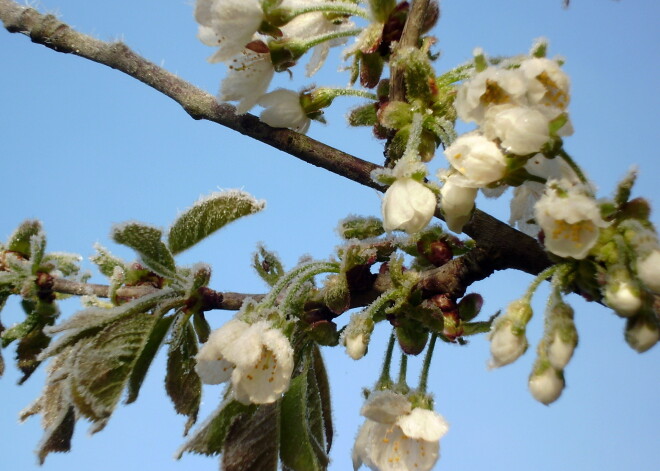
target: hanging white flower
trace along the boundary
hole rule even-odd
[[[585,189],[580,185],[576,185],[566,179],[549,181],[546,186],[546,191],[539,201],[535,204],[535,212],[536,220],[545,233],[544,244],[547,250],[561,257],[571,257],[577,259],[585,258],[598,239],[600,228],[605,227],[609,224],[602,219],[597,202],[585,193]]]
[[[613,280],[607,284],[604,295],[605,303],[623,317],[628,317],[632,316],[638,312],[642,305],[639,290],[629,281],[620,281]]]
[[[461,233],[464,226],[470,219],[478,189],[475,187],[462,185],[467,181],[455,174],[446,178],[440,194],[440,205],[445,218],[445,222],[450,230],[456,233]]]
[[[521,300],[515,300],[508,305],[507,311],[504,315],[496,319],[491,328],[488,338],[490,341],[490,349],[492,357],[489,363],[489,368],[497,368],[511,363],[518,359],[528,349],[528,344],[525,332],[526,326],[532,316],[532,309],[528,302]]]
[[[376,391],[370,395],[360,413],[367,418],[356,439],[353,451],[353,464],[355,471],[363,464],[374,470],[383,471],[427,471],[433,468],[439,456],[439,440],[448,432],[448,425],[442,416],[433,411],[420,408],[413,408],[409,400],[403,395],[389,391]]]
[[[222,82],[218,98],[220,102],[231,101],[238,101],[237,114],[244,114],[257,104],[260,98],[265,94],[274,74],[274,68],[264,43],[263,48],[257,45],[252,49],[244,49],[227,64],[229,71],[226,77]],[[252,50],[259,49],[259,51]]]
[[[485,71],[480,72],[459,87],[454,105],[459,118],[467,122],[475,122],[479,124],[483,121],[486,110],[491,106],[502,104],[525,104],[528,81],[517,69],[501,69],[489,66]]]
[[[504,155],[496,144],[477,131],[461,135],[444,152],[451,165],[463,175],[477,186],[484,186],[501,179],[505,176],[507,164]]]
[[[403,230],[409,233],[415,233],[426,227],[434,214],[437,203],[434,193],[421,183],[410,177],[403,177],[397,179],[386,191],[382,203],[383,226],[386,231]]]
[[[525,155],[538,152],[550,138],[548,117],[538,110],[530,107],[509,105],[499,105],[489,108],[486,113],[482,129],[487,139],[498,139],[504,149],[508,152],[519,155]]]
[[[227,61],[242,51],[246,44],[250,42],[264,20],[264,15],[260,0],[197,0],[194,12],[195,20],[200,24],[198,36],[203,43],[210,46],[216,46],[220,49],[208,59],[211,63]]]
[[[309,128],[311,122],[301,105],[299,93],[290,90],[282,89],[278,89],[262,96],[259,100],[258,105],[265,107],[265,109],[260,116],[260,120],[272,127],[281,128],[289,128],[301,133],[306,133]]]
[[[628,321],[625,333],[625,340],[631,347],[639,353],[643,353],[651,348],[657,343],[660,338],[660,330],[657,325],[656,321],[650,321],[639,318],[633,318]]]
[[[543,404],[548,405],[558,399],[565,387],[565,383],[562,372],[557,370],[548,364],[543,367],[537,367],[530,377],[528,384],[530,391],[535,399]]]
[[[637,273],[640,280],[644,283],[647,288],[656,293],[660,293],[660,249],[655,249],[644,257],[637,260]]]
[[[294,363],[293,350],[289,341],[280,330],[274,328],[267,321],[260,321],[254,324],[249,324],[235,318],[213,332],[196,356],[197,364],[195,369],[204,384],[216,384],[231,380],[234,398],[244,404],[265,404],[275,402],[288,389]]]

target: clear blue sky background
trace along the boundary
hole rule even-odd
[[[193,121],[174,102],[121,73],[77,57],[62,55],[1,30],[0,39],[0,199],[3,203],[0,236],[4,240],[25,217],[42,219],[49,237],[49,250],[91,255],[93,242],[100,242],[130,260],[134,255],[108,240],[110,225],[133,218],[164,227],[200,195],[222,188],[241,188],[268,201],[267,211],[231,226],[178,258],[180,263],[209,262],[214,268],[213,289],[261,293],[265,288],[249,268],[249,258],[260,240],[279,253],[290,268],[303,253],[324,259],[339,241],[333,230],[338,220],[348,214],[379,214],[379,194],[211,123]],[[556,403],[547,408],[532,399],[525,384],[535,355],[533,348],[514,365],[487,372],[488,342],[476,337],[467,348],[440,344],[433,367],[430,389],[436,393],[436,408],[451,424],[437,469],[448,471],[489,469],[494,471],[619,470],[653,471],[659,468],[660,418],[660,347],[639,356],[623,342],[623,321],[601,306],[589,304],[572,295],[581,342],[566,372],[567,388]],[[660,3],[650,0],[573,0],[570,10],[561,9],[561,0],[445,0],[437,34],[442,55],[436,66],[441,71],[468,59],[475,45],[496,56],[526,52],[533,39],[543,35],[551,40],[550,53],[564,56],[574,92],[570,109],[576,133],[566,145],[606,196],[632,163],[639,164],[641,174],[635,194],[647,196],[658,205],[659,154],[657,149],[659,96],[658,85]],[[197,41],[190,1],[126,1],[42,0],[39,9],[57,13],[78,30],[105,40],[122,39],[139,53],[206,90],[216,92],[224,67],[204,62],[211,50]],[[150,372],[138,403],[119,409],[103,432],[89,438],[84,421],[78,424],[71,454],[48,456],[44,470],[217,470],[216,459],[186,455],[179,463],[171,457],[182,441],[183,417],[175,415],[163,389],[164,360],[161,356]],[[375,382],[387,331],[385,325],[378,327],[369,357],[354,363],[339,349],[325,351],[332,382],[337,433],[331,470],[349,470],[352,442],[360,424],[361,388]],[[41,370],[22,388],[15,385],[18,375],[6,350],[7,370],[0,384],[0,467],[5,470],[36,470],[34,451],[41,435],[38,418],[17,425],[17,413],[38,396],[45,376]],[[366,159],[380,163],[381,145],[366,129],[348,129],[341,117],[354,102],[342,101],[328,114],[329,126],[313,124],[309,135]],[[485,314],[491,314],[522,294],[531,276],[506,271],[472,287],[485,296]],[[337,63],[331,61],[314,80],[318,85],[343,85],[348,79],[334,73]],[[539,296],[528,338],[534,345],[541,335],[543,296]],[[221,389],[205,388],[201,420],[217,406]],[[21,319],[17,303],[10,303],[1,315],[6,326]],[[506,203],[483,206],[501,218],[508,218]],[[231,316],[230,312],[212,312],[209,316],[216,326]],[[297,88],[309,83],[298,68],[291,86]],[[64,316],[78,308],[76,300],[63,304]],[[413,374],[420,361],[412,361]]]

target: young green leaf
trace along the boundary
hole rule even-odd
[[[109,250],[97,243],[94,247],[97,253],[89,258],[95,264],[96,264],[100,272],[107,277],[113,277],[115,267],[118,266],[124,270],[126,269],[126,265],[124,261],[112,255]]]
[[[280,412],[279,401],[275,403],[260,405],[253,414],[237,417],[230,426],[224,444],[222,459],[222,471],[276,471],[278,467],[278,456],[280,425]]]
[[[233,422],[239,418],[246,421],[256,409],[256,405],[245,405],[237,401],[231,400],[225,400],[211,416],[195,431],[187,442],[180,448],[175,457],[179,460],[184,452],[188,452],[212,456],[222,453],[226,437]]]
[[[97,335],[85,342],[76,355],[71,375],[71,394],[79,412],[95,423],[90,430],[93,433],[100,431],[105,426],[116,406],[129,379],[135,363],[144,347],[157,317],[144,313],[140,313],[130,317],[122,318],[107,326]]]
[[[142,261],[145,265],[156,273],[167,278],[171,278],[175,276],[176,267],[172,254],[161,240],[162,232],[160,229],[137,222],[128,222],[112,227],[111,236],[116,242],[132,248],[139,254]]]
[[[326,452],[330,451],[332,444],[334,431],[332,418],[331,401],[330,388],[329,381],[323,358],[320,350],[318,346],[314,345],[312,352],[313,356],[312,362],[314,377],[321,401],[321,410],[323,417],[323,427],[325,432]]]
[[[195,370],[195,356],[198,350],[197,341],[194,330],[187,317],[181,315],[173,330],[168,351],[167,370],[165,382],[166,390],[174,405],[177,413],[188,416],[184,429],[184,436],[188,433],[191,426],[195,423],[201,400],[201,381]]]
[[[158,319],[155,323],[148,337],[147,342],[137,358],[129,379],[128,384],[126,404],[130,404],[136,400],[138,396],[140,388],[146,376],[147,372],[166,336],[175,317],[171,316]]]
[[[7,249],[18,253],[24,257],[29,257],[30,253],[30,240],[32,236],[41,232],[42,228],[41,223],[37,220],[26,220],[16,229],[9,238],[7,244]]]
[[[247,193],[237,190],[214,193],[197,201],[192,207],[182,213],[173,223],[168,236],[168,244],[172,254],[177,254],[196,244],[227,224],[241,217],[255,213],[265,208],[265,202],[257,200]]]
[[[285,272],[282,264],[277,255],[273,252],[268,251],[263,245],[260,245],[253,257],[253,267],[261,278],[271,287],[275,285],[279,279]]]

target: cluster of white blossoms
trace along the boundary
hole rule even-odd
[[[439,457],[440,439],[447,433],[449,426],[442,416],[431,410],[419,407],[414,408],[409,399],[404,395],[388,390],[372,392],[360,412],[366,419],[357,436],[353,451],[353,464],[355,471],[363,464],[373,470],[384,471],[426,471],[431,470]]]
[[[512,204],[512,209],[521,219],[516,218],[512,222],[529,220],[529,208],[538,200],[538,181],[571,174],[570,169],[562,168],[558,175],[558,166],[547,163],[548,159],[539,153],[558,136],[570,135],[572,130],[566,111],[569,101],[569,79],[560,68],[559,61],[537,57],[523,59],[515,68],[488,66],[459,87],[454,105],[459,118],[467,122],[475,122],[479,129],[458,137],[444,152],[452,168],[437,175],[444,183],[441,195],[441,203],[449,229],[460,233],[463,226],[469,219],[478,189],[501,187],[507,183],[506,179],[513,168],[522,167],[535,177],[524,183],[532,186],[518,192]]]
[[[301,101],[302,95],[296,92],[280,89],[267,93],[271,81],[275,72],[283,71],[294,65],[300,56],[313,47],[314,51],[307,67],[307,74],[311,75],[320,69],[327,56],[329,48],[343,43],[345,33],[349,35],[355,26],[343,16],[326,14],[325,10],[332,11],[332,4],[318,0],[290,0],[276,1],[254,0],[196,0],[194,16],[199,25],[198,38],[206,45],[219,48],[208,60],[213,63],[222,62],[227,66],[228,72],[221,84],[218,99],[222,102],[238,102],[237,113],[244,114],[258,104],[266,108],[260,120],[274,127],[286,127],[306,133],[315,110],[305,109]],[[308,11],[316,8],[324,11]]]
[[[259,321],[251,325],[238,319],[233,319],[211,333],[208,339],[196,356],[197,363],[195,369],[204,384],[219,384],[231,380],[231,390],[234,398],[243,404],[268,404],[276,401],[288,390],[294,363],[294,353],[289,341],[283,333],[266,321]]]

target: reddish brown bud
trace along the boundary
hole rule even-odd
[[[442,266],[453,258],[453,252],[451,246],[446,241],[442,240],[429,241],[422,239],[420,239],[417,244],[418,252],[431,263],[436,266]]]

